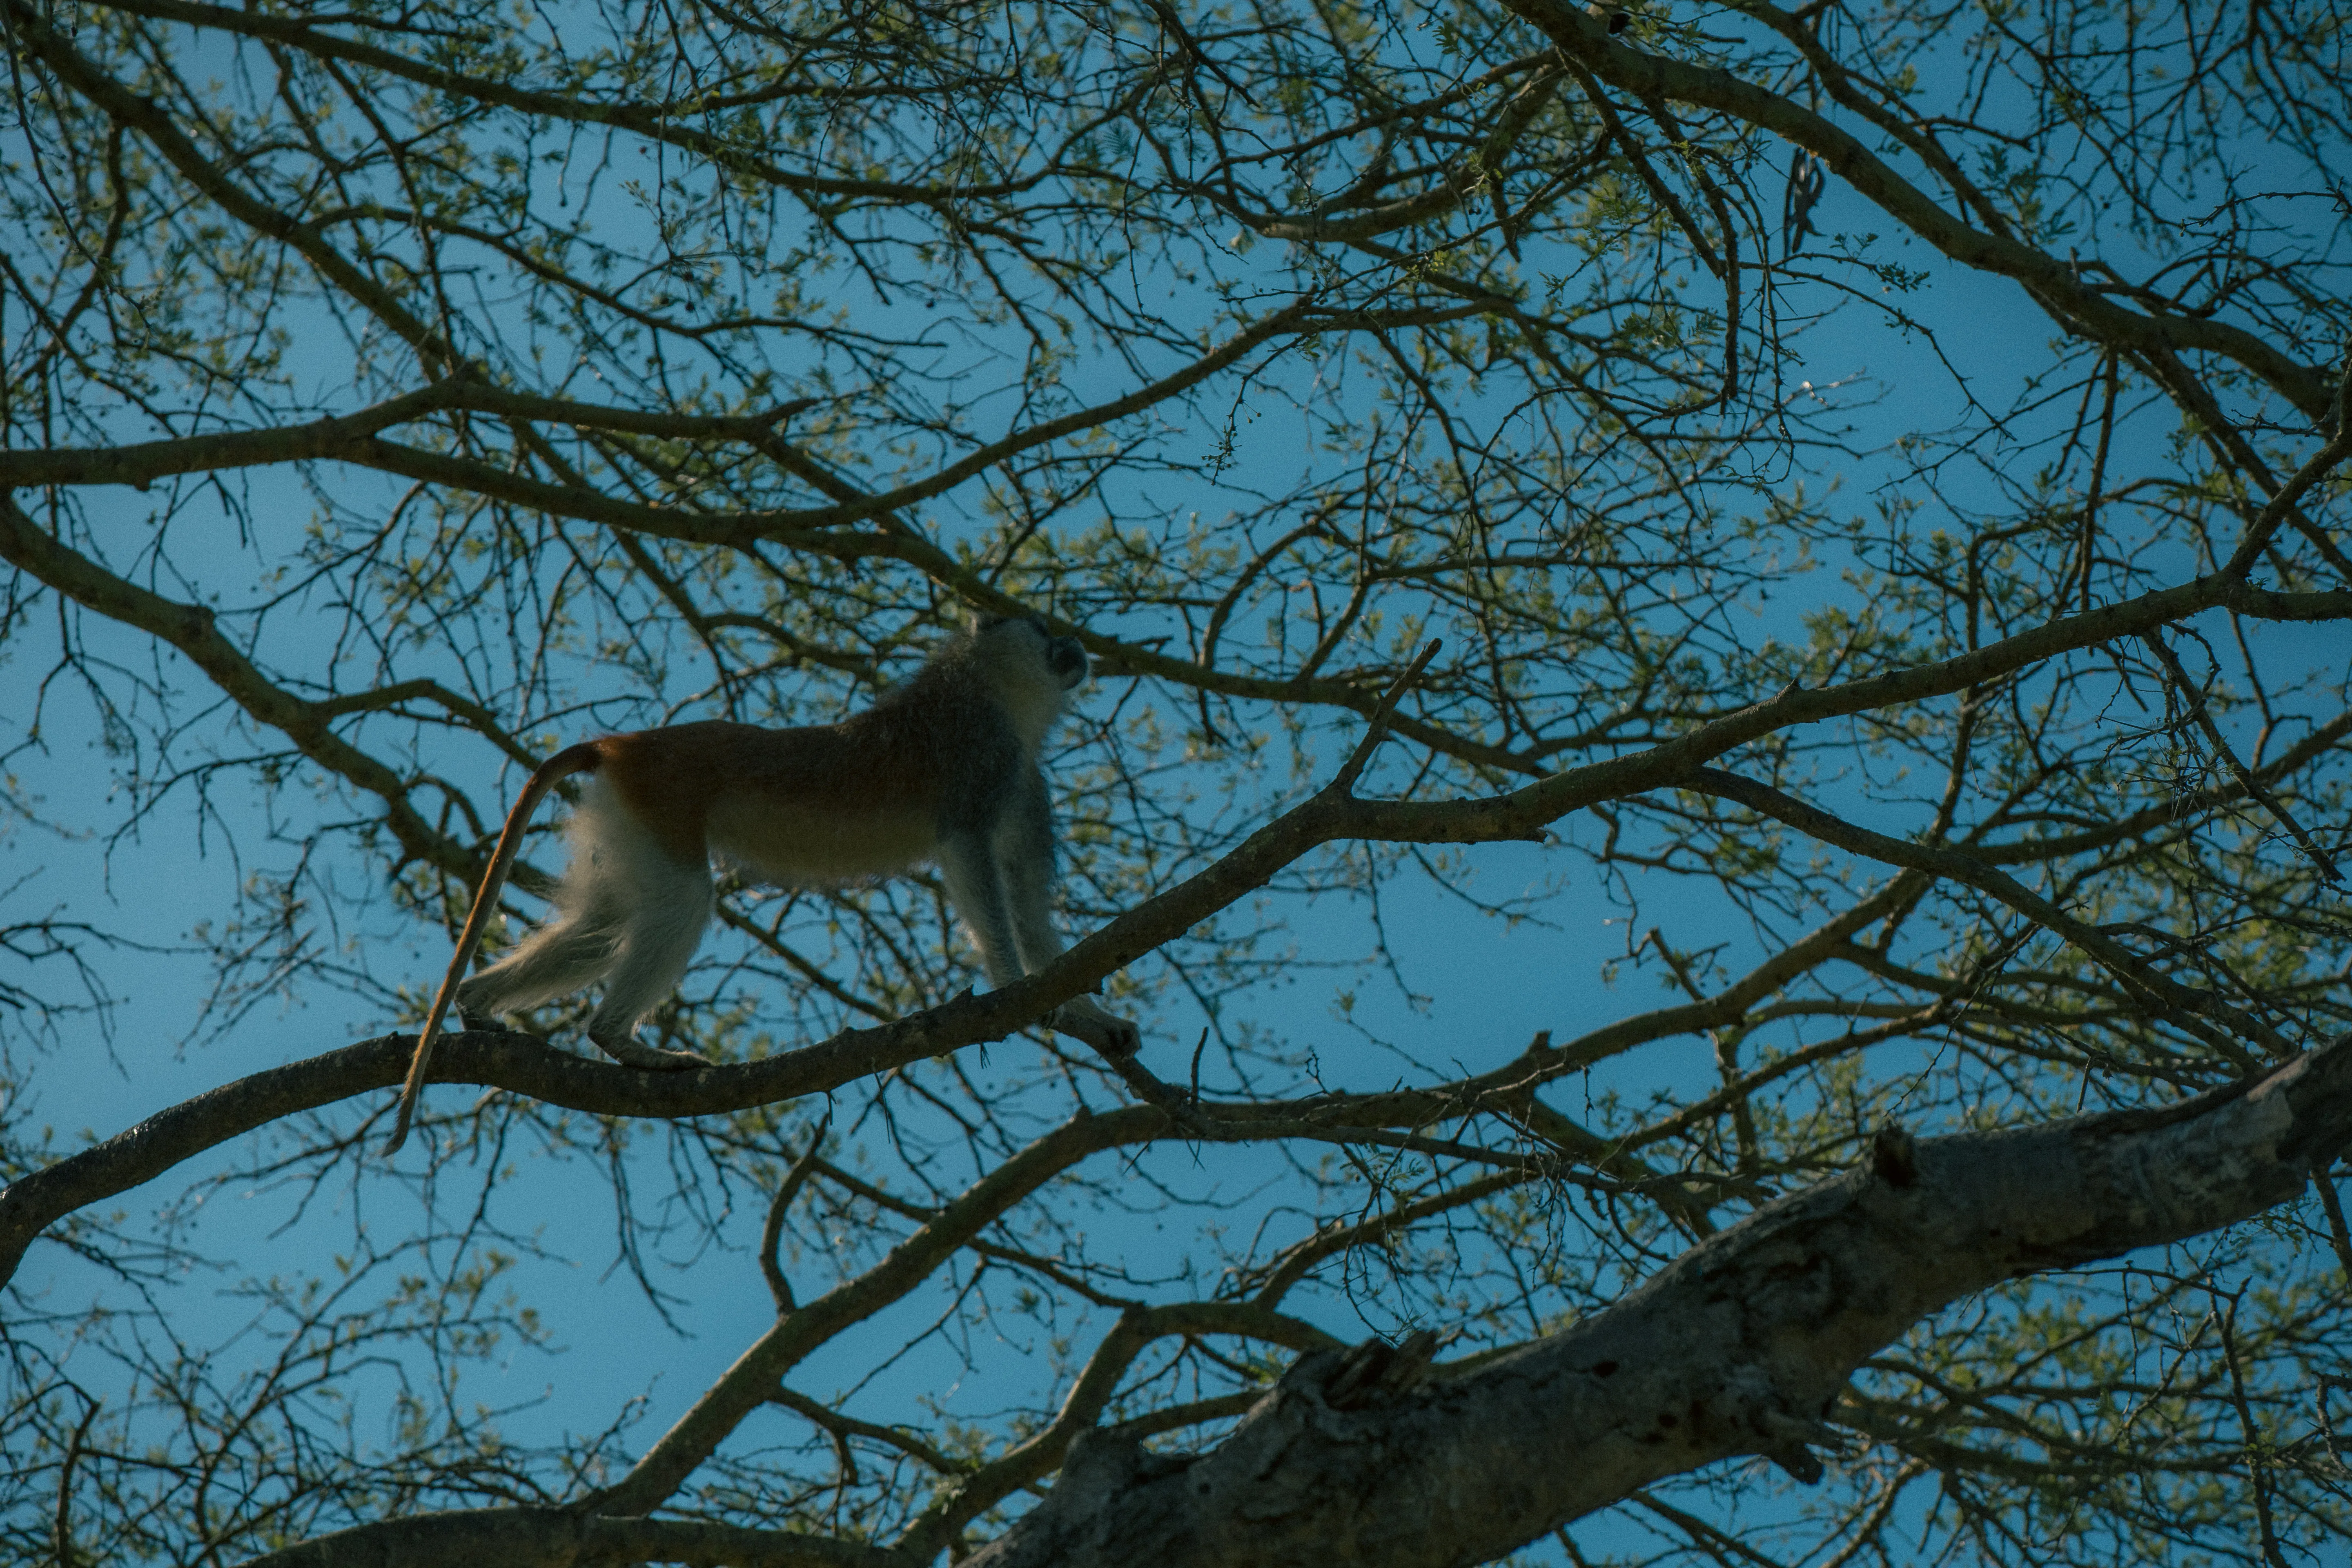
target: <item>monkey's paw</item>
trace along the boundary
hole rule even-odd
[[[1123,1058],[1134,1055],[1140,1047],[1140,1030],[1133,1022],[1109,1013],[1089,996],[1080,996],[1058,1005],[1049,1016],[1050,1025],[1058,1031],[1087,1043],[1107,1056]]]
[[[709,1058],[693,1051],[659,1049],[644,1045],[631,1036],[599,1037],[592,1033],[592,1041],[600,1048],[624,1065],[645,1070],[662,1071],[693,1070],[716,1065]]]

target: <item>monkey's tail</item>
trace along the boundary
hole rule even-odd
[[[555,753],[535,770],[509,815],[461,933],[453,960],[421,1028],[396,1110],[395,1125],[383,1152],[388,1158],[404,1145],[440,1027],[496,906],[530,819],[541,800],[559,781],[572,774],[596,769],[602,753],[594,742],[578,743]]]

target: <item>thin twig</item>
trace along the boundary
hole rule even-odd
[[[807,1148],[792,1164],[769,1206],[760,1246],[760,1264],[780,1314],[796,1310],[796,1300],[778,1258],[782,1228],[789,1208],[817,1162],[833,1114],[829,1105],[813,1134]]]
[[[2352,1228],[2347,1228],[2347,1219],[2335,1186],[2332,1166],[2315,1171],[2315,1185],[2328,1224],[2331,1242],[2347,1282],[2352,1282]]]
[[[58,1568],[77,1568],[81,1557],[72,1542],[71,1521],[72,1476],[83,1451],[89,1432],[101,1407],[101,1403],[73,1384],[67,1384],[85,1402],[85,1410],[64,1450],[59,1468],[53,1532],[53,1547]]]
[[[2230,1382],[2231,1400],[2242,1426],[2248,1473],[2255,1510],[2263,1557],[2269,1568],[2291,1568],[2282,1551],[2274,1528],[2268,1468],[2269,1459],[2248,1398],[2234,1331],[2236,1314],[2244,1291],[2242,1286],[2240,1291],[2228,1297],[2228,1310],[2219,1317],[2222,1353]]]
[[[2242,788],[2265,808],[2282,825],[2315,864],[2328,881],[2341,884],[2344,879],[2333,856],[2297,823],[2237,756],[2211,716],[2202,689],[2190,681],[2184,668],[2153,626],[2141,635],[2166,668],[2173,687],[2180,692],[2196,721]]]
[[[1352,798],[1353,786],[1386,733],[1390,719],[1399,700],[1443,646],[1442,639],[1432,638],[1390,686],[1370,714],[1366,731],[1325,793],[1336,793]]]
[[[2301,496],[2347,457],[2352,455],[2352,356],[2348,356],[2328,410],[2327,441],[2273,493],[2221,572],[2224,576],[2242,577],[2249,572],[2279,528],[2292,515],[2302,522],[2296,507]],[[2318,532],[2306,524],[2305,532]]]

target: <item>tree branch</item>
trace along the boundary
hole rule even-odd
[[[444,1568],[458,1563],[498,1564],[499,1568],[567,1568],[588,1563],[663,1563],[732,1568],[922,1568],[919,1561],[895,1551],[809,1535],[691,1521],[602,1517],[558,1508],[530,1507],[457,1511],[374,1522],[326,1535],[246,1561],[245,1568]]]
[[[1858,1169],[1771,1205],[1696,1247],[1608,1310],[1459,1377],[1441,1378],[1364,1409],[1336,1409],[1325,1399],[1314,1360],[1303,1361],[1222,1446],[1199,1455],[1147,1454],[1134,1442],[1097,1436],[1077,1448],[1048,1501],[968,1563],[974,1568],[1254,1568],[1307,1561],[1377,1561],[1386,1568],[1439,1568],[1495,1558],[1656,1479],[1739,1455],[1766,1455],[1801,1474],[1820,1472],[1805,1447],[1862,1361],[1940,1306],[2020,1275],[2063,1268],[2206,1233],[2289,1201],[2352,1132],[2352,1037],[2252,1079],[2161,1110],[2103,1113],[2020,1130],[1920,1141],[1909,1185]]]

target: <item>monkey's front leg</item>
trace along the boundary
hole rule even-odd
[[[1051,838],[1023,831],[1016,821],[995,845],[978,834],[948,836],[941,845],[940,859],[950,900],[977,942],[992,987],[1004,987],[1045,967],[1062,950],[1045,908],[1051,871]],[[1056,1007],[1041,1021],[1111,1056],[1131,1055],[1140,1043],[1134,1025],[1108,1013],[1089,997],[1077,997]]]
[[[984,952],[994,943],[997,962],[1002,964],[1003,949],[1012,948],[1014,973],[1038,973],[1055,962],[1065,949],[1050,913],[1055,854],[1050,817],[1040,784],[1019,817],[1001,833],[990,857],[1000,913],[993,934],[982,937]],[[1091,996],[1080,995],[1058,1005],[1044,1020],[1050,1027],[1086,1043],[1108,1057],[1128,1057],[1140,1049],[1140,1030],[1131,1021],[1108,1012]]]

